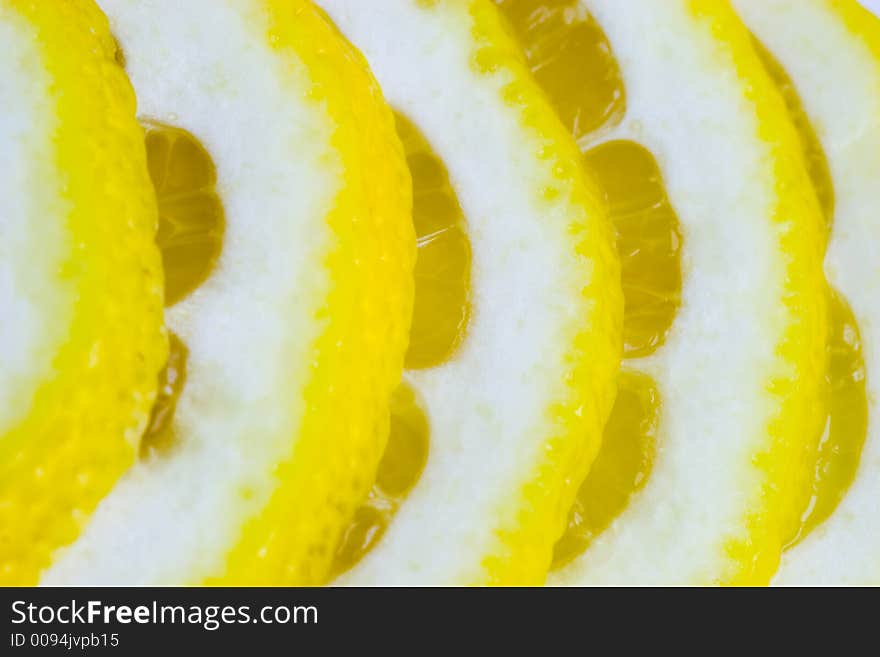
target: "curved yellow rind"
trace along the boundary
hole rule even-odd
[[[22,0],[2,0],[36,30],[42,59],[53,84],[48,93],[58,122],[54,137],[55,163],[64,188],[45,192],[62,194],[70,209],[65,221],[71,250],[57,277],[76,290],[74,316],[65,341],[54,358],[55,377],[38,388],[27,417],[0,440],[0,585],[35,584],[42,569],[49,565],[54,550],[73,541],[95,506],[132,462],[155,395],[158,372],[167,357],[167,342],[162,323],[162,280],[159,255],[153,241],[157,220],[155,201],[147,170],[142,131],[135,119],[135,99],[125,74],[114,59],[115,48],[106,18],[91,0],[57,0],[51,3]]]
[[[794,89],[795,107],[809,128],[822,139],[817,150],[827,158],[836,198],[826,266],[836,305],[829,350],[833,355],[829,371],[828,421],[816,461],[812,495],[773,583],[779,585],[859,585],[878,580],[880,525],[875,517],[878,494],[876,427],[871,419],[876,388],[873,373],[877,359],[877,345],[871,334],[876,324],[877,260],[874,256],[880,155],[880,20],[854,0],[751,1],[737,0],[734,4],[757,35],[785,67],[789,85]]]
[[[603,428],[613,403],[616,373],[621,360],[623,303],[619,264],[612,227],[605,215],[599,188],[583,167],[579,151],[526,67],[520,50],[494,5],[485,0],[474,0],[470,4],[475,39],[480,45],[473,57],[474,66],[484,74],[502,74],[512,78],[504,90],[506,104],[520,109],[521,123],[543,143],[538,157],[552,164],[557,186],[544,190],[548,200],[565,193],[572,209],[570,232],[577,255],[591,264],[589,280],[581,292],[583,330],[577,335],[568,356],[564,382],[566,394],[546,410],[549,432],[544,444],[544,459],[536,464],[533,475],[512,503],[517,510],[516,524],[496,529],[503,550],[483,560],[488,581],[478,584],[523,585],[543,583],[550,565],[554,544],[563,531],[578,488],[598,452]]]
[[[780,248],[787,256],[784,306],[789,328],[775,351],[789,366],[785,372],[780,370],[767,384],[768,393],[777,398],[780,410],[768,428],[770,439],[766,449],[754,456],[754,463],[764,477],[759,500],[750,501],[745,534],[730,540],[726,549],[734,565],[720,578],[720,583],[736,585],[766,584],[777,567],[785,540],[801,509],[799,501],[810,477],[809,456],[821,417],[821,384],[825,363],[824,348],[828,327],[824,274],[821,267],[824,242],[824,220],[808,174],[798,136],[780,94],[764,68],[750,41],[750,36],[727,2],[722,0],[689,0],[691,10],[698,19],[710,21],[713,34],[722,42],[743,84],[748,100],[757,113],[760,137],[772,146],[776,185],[776,200],[772,215],[780,227]]]
[[[318,319],[326,326],[312,350],[314,364],[306,394],[307,411],[292,457],[276,469],[277,486],[268,505],[244,527],[240,542],[229,554],[226,573],[210,584],[307,585],[322,584],[328,576],[334,550],[346,522],[369,491],[387,439],[389,406],[392,390],[400,380],[411,317],[414,288],[415,237],[411,219],[411,181],[391,113],[364,61],[315,7],[303,0],[266,0],[270,21],[269,41],[275,49],[294,51],[313,83],[309,99],[324,106],[335,127],[333,145],[342,159],[344,183],[327,220],[335,238],[335,248],[325,260],[334,287]]]
[[[830,9],[837,14],[850,32],[861,40],[867,47],[880,68],[880,21],[877,16],[864,7],[855,0],[825,0]]]

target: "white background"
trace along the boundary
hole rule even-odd
[[[876,14],[880,17],[880,0],[860,0],[863,5],[870,9]]]

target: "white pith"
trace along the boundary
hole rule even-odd
[[[74,286],[59,275],[66,258],[71,257],[71,241],[67,221],[71,202],[63,197],[63,172],[59,171],[53,140],[59,123],[52,91],[52,80],[44,65],[35,28],[11,8],[0,6],[0,48],[5,54],[0,60],[0,98],[4,99],[0,119],[0,198],[4,199],[0,215],[0,385],[0,439],[27,415],[40,384],[51,378],[54,358],[66,337],[72,317],[75,294]]]
[[[549,577],[550,584],[707,584],[730,576],[734,567],[726,549],[731,540],[745,536],[748,513],[758,508],[764,476],[754,463],[754,456],[770,446],[769,426],[780,406],[768,391],[768,381],[777,376],[789,378],[791,366],[774,353],[791,321],[783,304],[786,257],[779,246],[780,234],[792,225],[774,224],[772,218],[776,197],[771,145],[760,140],[757,115],[725,45],[715,41],[708,23],[691,15],[686,2],[583,0],[606,34],[619,64],[627,93],[627,111],[623,122],[606,139],[631,139],[647,147],[655,155],[684,234],[682,303],[665,344],[647,359],[626,362],[656,379],[662,406],[655,461],[648,483],[582,556]]]
[[[390,104],[415,123],[446,166],[466,218],[473,259],[471,286],[473,315],[463,344],[450,361],[430,370],[410,372],[408,377],[424,402],[431,429],[429,460],[419,482],[402,505],[379,544],[337,583],[362,585],[459,584],[485,581],[484,558],[502,553],[496,533],[500,527],[516,527],[517,499],[525,483],[533,479],[553,427],[549,418],[553,403],[564,398],[565,354],[590,318],[581,288],[590,280],[590,263],[575,255],[569,222],[584,211],[569,204],[564,191],[557,202],[542,201],[542,189],[559,183],[554,180],[550,164],[537,158],[542,145],[537,135],[521,124],[521,111],[504,103],[501,93],[511,74],[486,75],[475,71],[472,60],[477,48],[466,2],[440,3],[429,9],[409,0],[384,0],[363,4],[340,0],[319,0],[341,31],[365,54]]]
[[[777,584],[855,585],[880,583],[880,423],[878,401],[880,397],[880,62],[861,36],[852,33],[826,0],[736,0],[735,5],[749,27],[785,68],[796,87],[804,107],[828,158],[836,198],[832,232],[824,268],[831,284],[847,298],[859,325],[867,374],[868,431],[855,481],[833,515],[785,555],[775,580]]]
[[[167,324],[189,348],[186,384],[174,417],[175,448],[139,462],[101,503],[77,542],[62,552],[42,581],[55,584],[185,584],[223,573],[226,554],[235,546],[244,523],[264,506],[275,487],[273,468],[291,455],[304,410],[304,391],[312,359],[311,348],[323,328],[315,313],[324,305],[331,284],[323,261],[334,239],[325,220],[342,182],[340,157],[330,144],[332,125],[321,104],[306,99],[308,73],[292,52],[274,51],[268,40],[269,26],[263,3],[256,1],[178,0],[100,0],[126,57],[128,71],[139,100],[138,116],[184,128],[200,139],[214,159],[226,222],[222,255],[208,280],[190,296],[167,311]]]

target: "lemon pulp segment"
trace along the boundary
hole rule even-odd
[[[181,129],[153,122],[146,122],[146,144],[150,174],[156,193],[159,211],[159,226],[157,242],[161,250],[165,275],[165,299],[168,306],[174,305],[204,282],[216,264],[222,248],[224,224],[224,213],[222,203],[216,191],[216,169],[210,155],[195,136]]]
[[[160,197],[176,189],[211,216],[199,224],[199,212],[171,215],[177,234],[166,234],[166,257],[185,243],[182,260],[196,269],[179,268],[169,290],[181,297],[167,312],[169,326],[180,339],[177,361],[168,364],[163,402],[174,417],[159,422],[157,443],[104,500],[83,535],[47,575],[46,582],[147,583],[315,584],[325,580],[344,525],[369,490],[387,437],[389,401],[401,374],[412,309],[412,271],[415,253],[409,179],[392,115],[362,59],[309,2],[268,0],[129,3],[122,0],[102,0],[137,91],[142,120],[160,126],[156,148],[184,149],[180,169],[167,165]]]
[[[607,528],[610,524],[626,507],[631,497],[645,485],[651,472],[656,451],[656,437],[659,421],[660,399],[655,383],[650,377],[632,370],[623,369],[619,375],[617,396],[604,432],[602,446],[588,475],[581,486],[569,516],[568,527],[554,547],[553,569],[561,568],[586,550],[594,538]]]
[[[222,246],[225,221],[222,202],[216,190],[216,168],[210,154],[194,135],[182,129],[147,120],[144,124],[148,166],[159,208],[159,227],[156,239],[162,256],[165,279],[165,301],[167,306],[172,306],[192,292],[206,280],[216,265]],[[188,349],[178,336],[172,333],[169,340],[169,358],[159,377],[159,392],[141,443],[141,457],[148,457],[155,451],[168,450],[174,443],[174,414],[186,380]],[[124,66],[125,60],[122,49],[117,42],[117,58]]]
[[[335,554],[332,576],[337,576],[353,567],[376,545],[408,493],[416,484],[427,461],[429,450],[429,428],[427,418],[413,388],[404,382],[396,390],[392,400],[388,443],[378,469],[375,482],[366,502],[360,506],[353,519],[346,529]],[[420,292],[417,284],[416,299]]]
[[[859,326],[846,299],[837,292],[829,291],[830,332],[827,345],[827,368],[825,376],[824,415],[815,451],[811,453],[812,477],[806,482],[802,510],[793,521],[788,543],[789,548],[804,539],[833,513],[855,479],[867,431],[868,403],[866,392],[866,372]]]
[[[596,21],[609,47],[592,47],[592,57],[615,58],[626,104],[621,119],[580,144],[599,149],[629,139],[643,146],[665,185],[668,223],[677,215],[681,228],[662,232],[665,252],[681,249],[681,302],[670,304],[668,330],[655,351],[627,364],[655,380],[656,422],[632,422],[630,450],[599,454],[596,468],[607,462],[632,481],[633,490],[605,503],[618,514],[601,516],[602,533],[585,533],[573,525],[564,539],[569,547],[568,562],[549,580],[556,584],[761,582],[770,578],[785,539],[780,527],[795,507],[795,461],[801,462],[809,430],[816,424],[826,318],[823,277],[819,265],[821,218],[792,125],[742,26],[726,3],[704,0],[614,2],[582,0],[564,14],[572,21]],[[572,559],[571,545],[580,550],[589,541],[589,549]],[[657,278],[674,288],[676,280],[663,273]],[[675,258],[663,265],[675,275]]]
[[[868,584],[880,582],[880,517],[875,506],[880,492],[880,435],[876,421],[877,369],[880,363],[877,335],[880,320],[877,239],[878,180],[880,167],[880,21],[853,0],[807,0],[797,3],[736,0],[733,4],[751,30],[772,56],[790,83],[790,96],[799,99],[800,112],[827,158],[834,200],[830,239],[825,260],[826,274],[839,295],[831,307],[836,316],[830,341],[830,417],[815,462],[815,477],[809,483],[810,503],[803,515],[797,543],[787,551],[774,581],[781,584]]]
[[[548,95],[561,120],[574,136],[582,150],[586,150],[596,137],[620,123],[626,111],[626,95],[618,64],[601,27],[579,0],[494,0],[505,16],[523,48],[528,65],[535,78]]]
[[[679,221],[666,193],[661,173],[655,159],[647,149],[630,140],[613,140],[596,146],[585,153],[586,164],[595,174],[605,194],[606,206],[617,231],[617,244],[622,266],[621,274],[625,303],[624,326],[624,352],[626,358],[638,358],[650,355],[664,343],[680,305],[682,284],[681,263],[682,236]]]
[[[165,303],[171,307],[191,293],[203,283],[214,269],[222,249],[225,222],[222,202],[216,190],[216,168],[210,154],[194,135],[182,129],[148,120],[144,124],[148,166],[159,208],[159,227],[156,238],[162,257],[165,276]],[[168,450],[174,443],[174,414],[186,380],[188,349],[181,339],[172,333],[169,340],[169,358],[159,377],[159,391],[141,442],[140,456],[147,458],[155,451]],[[124,65],[123,51],[117,42],[117,58]]]
[[[0,96],[4,97],[0,128],[0,191],[5,203],[0,228],[0,304],[4,311],[0,341],[0,584],[33,584],[55,558],[56,549],[73,541],[101,498],[132,463],[156,392],[157,378],[167,347],[162,327],[162,283],[159,258],[153,239],[157,219],[131,87],[116,62],[107,21],[92,1],[76,0],[42,3],[5,0],[0,3],[0,46],[7,55],[0,64]]]
[[[433,367],[409,371],[407,379],[419,398],[430,429],[430,449],[421,475],[374,546],[357,565],[335,581],[342,584],[386,584],[537,583],[543,580],[576,488],[593,457],[612,400],[614,375],[619,360],[622,302],[612,232],[603,215],[598,191],[579,165],[579,153],[522,64],[515,42],[507,35],[496,9],[487,0],[433,3],[399,0],[371,4],[324,0],[319,3],[351,41],[364,52],[391,104],[417,128],[447,171],[462,212],[471,247],[470,313],[466,331],[450,358]]]
[[[464,338],[470,312],[469,299],[471,256],[464,215],[444,165],[416,126],[405,116],[398,112],[396,116],[397,131],[403,144],[413,183],[413,219],[418,248],[415,272],[415,295],[413,317],[405,366],[411,369],[421,369],[437,365],[449,359]]]

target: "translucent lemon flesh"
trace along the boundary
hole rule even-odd
[[[429,427],[427,417],[412,387],[404,382],[396,391],[392,400],[388,445],[379,466],[375,483],[366,502],[358,509],[353,520],[346,529],[335,555],[332,576],[337,576],[353,567],[378,543],[402,502],[418,480],[427,461],[429,446]]]
[[[663,344],[681,303],[681,231],[677,215],[671,205],[655,158],[645,147],[628,140],[614,140],[595,145],[596,139],[622,121],[626,108],[626,94],[618,63],[602,28],[578,0],[496,0],[525,51],[528,66],[583,151],[587,167],[594,173],[605,195],[606,208],[616,230],[625,308],[623,331],[625,359],[649,356]],[[553,566],[562,566],[588,547],[591,538],[600,532],[623,510],[637,487],[643,485],[649,473],[660,400],[648,376],[627,373],[620,378],[621,387],[598,456],[570,514],[568,527],[556,547]],[[614,493],[601,491],[601,484],[613,485]]]
[[[680,265],[682,238],[677,216],[669,201],[656,160],[648,150],[632,141],[616,140],[596,146],[585,153],[586,163],[595,174],[605,194],[607,210],[617,230],[617,243],[622,269],[621,275],[625,302],[624,329],[624,354],[627,359],[648,356],[661,346],[671,327],[681,302],[682,277]]]
[[[805,508],[793,522],[787,547],[795,546],[833,513],[855,479],[868,430],[868,403],[865,383],[866,373],[859,327],[846,298],[829,285],[828,300],[830,321],[823,398],[824,410],[820,436],[816,442],[816,453],[810,455],[815,464],[812,470],[812,478],[803,496]],[[822,209],[828,235],[833,229],[835,193],[826,153],[804,108],[797,88],[783,66],[758,39],[753,38],[754,44],[768,72],[783,96],[790,116],[798,132],[812,182]]]
[[[530,69],[539,83],[549,95],[560,118],[583,149],[599,133],[616,125],[623,118],[626,107],[626,97],[617,62],[602,29],[577,0],[494,0],[507,18],[524,49]]]
[[[421,369],[438,365],[447,360],[464,337],[470,312],[469,297],[471,254],[463,212],[450,181],[445,166],[416,126],[398,111],[395,118],[398,133],[402,141],[413,182],[413,218],[418,247],[415,271],[415,297],[410,339],[405,365],[409,369]]]
[[[788,548],[797,544],[831,515],[844,497],[855,479],[867,433],[868,419],[868,404],[866,388],[866,371],[859,328],[851,309],[842,294],[831,291],[829,295],[831,320],[827,351],[827,366],[824,396],[825,410],[821,436],[819,440],[805,507],[789,539]]]
[[[216,168],[210,154],[192,134],[184,130],[155,122],[147,122],[146,127],[146,143],[150,174],[157,196],[160,220],[157,241],[161,250],[165,275],[165,298],[167,306],[172,306],[196,289],[210,274],[221,252],[225,225],[223,206],[215,188],[217,180]]]
[[[144,122],[148,169],[156,194],[159,212],[159,226],[156,238],[162,258],[165,275],[165,306],[173,306],[192,292],[208,278],[221,253],[225,223],[222,202],[216,190],[217,174],[213,159],[202,143],[188,131],[158,122]],[[170,333],[168,361],[159,376],[159,390],[140,447],[140,456],[145,457],[168,450],[174,443],[174,414],[185,385],[189,350],[178,336]],[[125,59],[117,42],[117,61],[124,65]]]
[[[602,446],[590,472],[580,489],[571,511],[566,531],[555,547],[552,568],[560,568],[587,549],[595,536],[602,532],[626,506],[633,494],[642,488],[650,475],[653,464],[659,420],[660,399],[655,383],[649,376],[624,369],[619,376],[618,395],[604,433]]]

